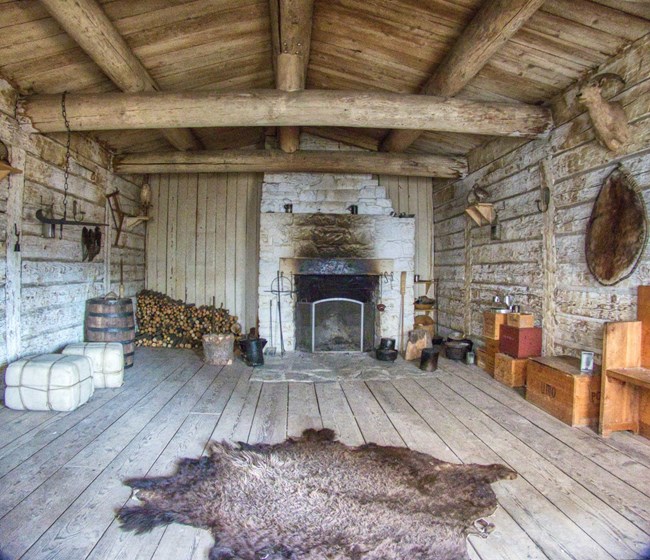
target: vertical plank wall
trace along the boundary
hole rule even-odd
[[[36,210],[52,203],[56,217],[61,217],[63,209],[63,172],[65,157],[65,135],[44,136],[24,130],[14,118],[16,93],[9,84],[0,79],[0,139],[9,149],[10,163],[23,171],[0,181],[0,278],[1,304],[0,366],[18,357],[36,353],[56,351],[68,343],[83,340],[85,300],[116,289],[119,278],[119,262],[123,259],[126,295],[133,296],[144,284],[144,226],[140,226],[122,237],[121,247],[111,247],[115,232],[113,228],[103,228],[102,250],[92,262],[82,262],[81,227],[71,226],[63,228],[63,238],[47,239],[43,237],[41,224],[35,217]],[[115,176],[110,170],[110,153],[86,136],[73,134],[68,200],[68,216],[75,200],[86,221],[106,222],[108,218],[105,195],[119,189],[122,206],[125,211],[135,213],[141,187],[135,178]],[[17,240],[16,229],[20,234],[20,251],[13,251]]]
[[[432,182],[431,178],[421,177],[393,176],[378,176],[379,184],[385,188],[387,195],[391,201],[395,212],[400,213],[414,214],[416,223],[415,256],[415,273],[420,275],[421,279],[431,279],[433,275],[434,252],[433,247],[433,209]]]
[[[152,217],[147,227],[147,266],[146,285],[150,289],[162,292],[173,298],[200,305],[211,304],[214,298],[217,306],[222,304],[238,317],[245,328],[256,327],[260,197],[262,178],[260,174],[248,173],[213,173],[209,174],[176,174],[154,175],[150,177],[153,199]]]
[[[631,128],[631,142],[621,154],[613,154],[596,142],[589,117],[576,101],[577,87],[571,87],[554,101],[553,107],[555,127],[548,138],[527,143],[495,159],[489,149],[479,150],[470,159],[471,173],[464,179],[434,190],[436,276],[440,279],[439,320],[443,329],[460,330],[477,335],[482,334],[482,311],[490,307],[493,294],[512,294],[521,305],[535,314],[545,333],[545,353],[579,355],[580,350],[592,350],[600,358],[604,322],[634,319],[636,312],[636,286],[650,283],[650,245],[646,247],[639,266],[630,277],[611,287],[601,286],[587,269],[584,250],[586,226],[594,203],[604,179],[621,163],[629,170],[639,185],[650,214],[650,97],[648,93],[650,62],[648,54],[650,37],[646,36],[622,54],[603,65],[598,72],[616,72],[625,79],[627,86],[615,97],[624,105]],[[497,210],[501,231],[500,240],[490,240],[489,227],[478,228],[464,216],[467,194],[475,184],[486,188]],[[546,213],[541,213],[536,204],[542,185],[551,189],[551,205]]]

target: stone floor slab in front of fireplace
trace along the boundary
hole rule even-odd
[[[343,353],[314,353],[297,351],[288,353],[283,356],[265,356],[265,366],[253,368],[251,381],[272,382],[329,382],[351,380],[369,381],[374,380],[393,380],[402,378],[431,377],[434,373],[424,372],[419,369],[416,362],[407,362],[400,355],[395,362],[385,362],[377,360],[374,356],[374,352],[366,353],[357,352]]]

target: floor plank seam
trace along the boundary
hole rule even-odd
[[[592,541],[597,546],[612,559],[616,560],[616,557],[612,556],[604,546],[593,537],[591,531],[587,531],[567,516],[568,519]],[[598,496],[591,490],[573,478],[556,465],[555,466],[560,470],[570,479],[577,483],[598,500],[602,503],[604,507],[611,507],[602,498]],[[504,430],[510,434],[524,445],[526,445],[526,443],[485,412],[477,409],[479,413],[485,416],[498,425]],[[474,404],[443,380],[441,380],[449,390],[455,393],[458,397],[466,402],[475,409],[476,407]],[[549,499],[545,494],[540,492],[548,502],[559,514],[564,515],[563,510],[556,504],[554,500]],[[509,465],[525,480],[533,487],[537,488],[534,482],[524,475],[511,465]],[[534,450],[533,450],[539,459],[548,461],[552,464],[555,464],[550,461]],[[493,449],[502,460],[507,461],[501,453]],[[642,531],[646,532],[634,522],[629,519],[627,519]],[[467,428],[471,430],[476,437],[480,437],[470,427],[465,424]],[[611,508],[615,512],[622,516],[621,512]]]

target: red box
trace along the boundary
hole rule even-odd
[[[542,328],[519,328],[502,324],[500,328],[499,351],[517,359],[541,356],[542,342]]]

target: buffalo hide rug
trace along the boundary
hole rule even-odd
[[[278,445],[211,443],[208,456],[180,461],[176,474],[168,477],[133,479],[125,482],[135,490],[140,505],[123,507],[118,513],[123,528],[141,533],[158,526],[176,522],[211,530],[216,542],[210,553],[210,560],[352,559],[359,560],[438,560],[467,559],[466,536],[471,531],[486,532],[491,524],[480,518],[492,514],[498,505],[490,483],[517,477],[514,471],[502,465],[459,465],[443,462],[428,455],[403,448],[385,447],[369,444],[353,448],[336,441],[332,430],[306,430],[300,439],[290,439]]]

